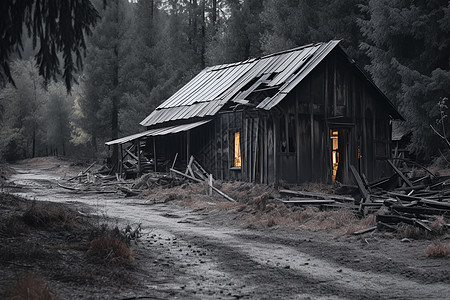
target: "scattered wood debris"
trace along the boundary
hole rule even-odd
[[[184,183],[188,180],[198,183],[205,183],[209,188],[211,196],[213,191],[230,201],[235,202],[235,200],[215,187],[213,185],[213,179],[212,175],[208,173],[195,158],[191,156],[185,172],[174,169],[175,163],[178,155],[177,154],[170,170],[171,174],[154,172],[147,173],[132,181],[123,179],[119,174],[111,175],[105,175],[104,171],[109,169],[102,166],[97,171],[93,171],[94,162],[88,167],[77,175],[68,179],[63,183],[58,183],[59,187],[78,193],[113,193],[122,192],[127,197],[139,195],[144,189],[149,189],[157,187],[168,188],[180,185]],[[131,156],[134,154],[126,152]]]
[[[355,188],[360,192],[356,197],[287,190],[279,190],[280,196],[279,200],[286,204],[297,205],[314,205],[322,208],[335,207],[348,207],[358,212],[362,216],[372,213],[376,213],[377,226],[357,231],[355,235],[363,234],[377,230],[384,230],[395,231],[403,224],[414,226],[432,234],[437,231],[431,224],[439,217],[445,219],[445,228],[450,228],[450,176],[437,176],[422,166],[414,162],[403,159],[401,164],[387,160],[393,170],[394,175],[369,183],[364,176],[360,175],[354,166],[350,166],[350,170],[356,183]],[[410,170],[408,164],[421,168],[424,174],[420,176],[411,176],[415,173]]]

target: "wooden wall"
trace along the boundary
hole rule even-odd
[[[212,172],[215,178],[226,180],[241,180],[258,183],[278,184],[279,179],[290,183],[313,182],[331,183],[332,178],[331,159],[330,129],[339,131],[339,142],[341,166],[338,180],[344,183],[351,183],[353,179],[348,170],[348,166],[352,164],[370,180],[386,175],[389,171],[385,160],[390,154],[390,138],[391,130],[384,102],[365,77],[355,71],[354,66],[342,55],[337,52],[331,54],[278,105],[270,111],[258,110],[251,108],[221,113],[210,123],[204,127],[209,128],[203,135],[211,139],[195,149],[196,156],[202,156],[201,160],[208,170]],[[234,132],[240,132],[240,145],[242,157],[242,164],[240,168],[234,167]]]

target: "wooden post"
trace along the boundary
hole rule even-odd
[[[252,181],[255,181],[256,183],[256,171],[258,152],[258,144],[259,122],[259,118],[256,118],[255,121],[256,132],[255,133],[254,147],[253,152],[254,150],[253,164],[253,168]]]
[[[212,188],[213,184],[213,178],[212,174],[209,174],[209,179],[208,177],[209,183],[209,196],[212,196],[213,190]]]
[[[154,171],[157,172],[157,162],[156,147],[156,143],[155,141],[156,137],[153,137],[153,143],[154,159]]]
[[[268,118],[265,118],[264,125],[264,136],[265,134],[264,143],[264,167],[263,165],[264,171],[264,183],[268,183],[268,170],[269,166],[268,161],[268,124]]]
[[[296,89],[295,106],[295,126],[296,150],[296,182],[298,183],[300,180],[301,169],[300,144],[300,140],[299,119],[299,94],[298,89]]]
[[[261,132],[261,136],[259,150],[259,164],[260,184],[262,184],[263,183],[264,171],[263,167],[264,157],[266,150],[264,146],[265,140],[264,136],[264,132],[265,131]],[[264,127],[265,121],[263,117],[261,120],[261,123],[263,124],[260,125],[263,129]]]
[[[119,177],[122,178],[123,168],[123,153],[122,144],[119,144]]]
[[[137,144],[137,155],[138,159],[137,170],[138,171],[137,175],[139,178],[142,174],[141,163],[141,158],[140,143],[140,139],[138,139],[136,140]]]
[[[311,180],[315,179],[314,178],[314,174],[316,174],[314,159],[315,159],[314,152],[315,145],[314,144],[315,141],[314,136],[314,122],[313,105],[314,104],[310,103],[310,120],[311,124],[310,129],[311,139],[310,137],[311,147]]]
[[[223,142],[223,116],[221,113],[220,118],[220,145],[221,149],[220,154],[221,152],[220,159],[220,169],[221,179],[224,180],[224,176],[223,159],[224,154],[223,151],[224,147]]]
[[[186,131],[186,159],[188,163],[191,155],[190,154],[190,131],[188,131],[190,130]]]
[[[333,116],[336,116],[337,114],[337,76],[337,63],[338,62],[334,61],[333,68]]]
[[[245,118],[244,127],[244,138],[243,140],[244,144],[241,169],[243,173],[243,179],[247,181],[249,181],[247,169],[248,164],[248,120],[249,119]]]
[[[275,116],[273,116],[273,130],[274,140],[273,138],[274,146],[274,184],[275,188],[278,188],[278,165],[277,161],[278,153],[278,139],[277,134],[278,130],[278,126],[276,126],[277,122]]]

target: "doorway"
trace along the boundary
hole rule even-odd
[[[341,183],[348,183],[348,129],[336,129],[330,129],[331,166],[332,182],[333,184],[337,181]]]

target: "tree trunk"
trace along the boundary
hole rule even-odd
[[[217,0],[212,0],[212,24],[214,28],[214,30],[216,29],[217,17]]]
[[[206,19],[205,15],[206,3],[205,5],[206,0],[202,0],[202,18],[201,37],[201,68],[204,69],[206,65],[205,59],[206,47]]]
[[[118,138],[119,128],[118,116],[119,112],[119,96],[118,92],[119,80],[119,0],[116,0],[116,43],[114,47],[114,68],[112,92],[112,101],[111,124],[111,129],[112,137],[111,135],[112,140],[113,140]],[[118,157],[118,151],[117,147],[113,147],[112,161],[117,161]]]

